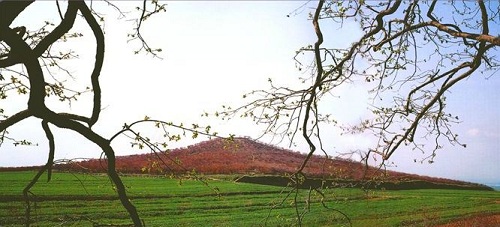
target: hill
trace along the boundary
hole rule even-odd
[[[117,170],[122,173],[137,173],[166,174],[170,173],[181,174],[192,172],[207,174],[225,174],[276,175],[293,174],[306,158],[305,154],[263,143],[247,138],[236,138],[232,141],[221,139],[213,139],[183,148],[174,149],[164,153],[123,156],[117,157]],[[342,179],[353,179],[360,180],[363,176],[365,166],[357,162],[344,159],[327,159],[322,156],[313,156],[306,167],[304,172],[309,176]],[[57,168],[62,169],[97,172],[105,172],[106,165],[105,160],[93,159],[69,164],[58,165]],[[416,175],[405,174],[397,172],[387,171],[390,177],[399,179],[410,176],[414,179]],[[385,174],[375,168],[369,168],[369,177]]]
[[[294,173],[306,158],[304,154],[266,144],[247,138],[236,138],[232,141],[221,139],[213,139],[183,148],[175,149],[163,153],[122,156],[117,157],[116,167],[118,172],[125,174],[138,174],[142,173],[155,174],[183,174],[190,173],[213,174],[227,174],[248,175],[240,180],[249,182],[270,184],[274,182],[285,182],[286,178],[278,179],[276,177]],[[486,186],[461,181],[410,174],[400,172],[379,170],[378,168],[368,167],[358,162],[339,158],[327,159],[323,156],[313,156],[308,163],[304,171],[308,177],[334,180],[340,182],[351,184],[363,181],[377,182],[382,187],[400,189],[405,187],[418,188],[446,188],[452,187],[492,189]],[[92,159],[84,161],[58,165],[54,169],[84,172],[106,172],[106,160]],[[263,179],[262,175],[271,175],[275,177]],[[248,176],[255,175],[254,179]]]

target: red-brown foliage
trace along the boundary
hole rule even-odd
[[[117,170],[122,173],[177,174],[182,174],[192,172],[207,174],[269,174],[276,175],[293,174],[305,159],[305,155],[300,153],[255,141],[247,138],[236,138],[232,141],[221,139],[213,139],[183,148],[171,150],[163,153],[135,155],[117,157]],[[429,177],[392,171],[385,171],[369,166],[365,176],[365,165],[347,159],[327,159],[321,156],[312,156],[304,171],[309,177],[323,177],[331,179],[344,179],[359,180],[364,177],[368,179],[382,179],[394,181],[418,180],[451,184],[460,184],[464,182],[447,179]],[[90,160],[57,166],[56,168],[62,170],[97,172],[106,172],[106,160],[92,159]]]

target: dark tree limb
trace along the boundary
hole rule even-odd
[[[33,53],[36,57],[40,57],[49,47],[51,45],[59,39],[70,30],[73,26],[76,16],[78,9],[75,1],[68,1],[68,7],[64,18],[58,26],[50,33],[42,39],[34,49]],[[11,55],[9,58],[0,61],[0,67],[2,68],[11,66],[22,62],[22,56]],[[0,32],[0,40],[3,39]],[[21,13],[21,11],[16,14],[16,16]],[[3,1],[6,2],[14,2],[12,1]],[[9,27],[7,25],[5,28]]]
[[[113,149],[110,145],[110,141],[102,137],[93,131],[89,128],[79,123],[52,112],[46,112],[42,118],[46,120],[60,128],[64,128],[72,130],[77,132],[83,136],[90,141],[94,143],[100,147],[106,155],[108,162],[108,167],[107,171],[108,175],[116,187],[117,193],[122,204],[127,211],[135,226],[143,226],[142,222],[139,216],[135,207],[128,198],[126,192],[125,187],[120,177],[116,171],[116,162],[115,153]]]
[[[104,52],[105,48],[104,35],[102,30],[98,23],[95,19],[87,5],[83,2],[79,2],[79,8],[83,16],[91,28],[93,32],[96,39],[96,52],[94,68],[91,75],[91,80],[93,91],[94,96],[93,103],[93,109],[92,114],[88,123],[91,128],[98,120],[101,109],[101,90],[98,78],[100,74],[102,67],[104,59]]]
[[[487,34],[477,34],[466,32],[462,32],[451,29],[447,26],[440,23],[436,21],[431,21],[426,23],[431,26],[435,27],[438,29],[455,37],[457,37],[475,40],[481,42],[486,42],[490,43],[494,45],[500,46],[500,37],[498,36],[494,36]]]
[[[364,40],[368,39],[382,30],[384,25],[383,20],[384,17],[394,14],[397,10],[401,4],[402,0],[396,0],[394,4],[386,9],[380,12],[376,15],[375,20],[377,23],[376,27],[365,34],[361,37],[359,41],[353,44],[353,45],[348,52],[346,56],[331,69],[324,74],[321,79],[321,83],[328,82],[338,80],[344,73],[344,66],[348,61],[352,60],[353,56],[356,54],[356,50],[362,45]],[[329,76],[334,72],[338,72],[338,76],[333,79],[327,80],[328,76]]]
[[[23,190],[23,195],[25,202],[26,206],[25,211],[25,226],[29,227],[31,223],[31,206],[30,195],[33,195],[30,190],[39,180],[45,171],[48,171],[48,181],[51,181],[52,168],[54,161],[55,144],[53,135],[48,125],[48,121],[42,120],[42,127],[44,131],[49,142],[49,156],[46,165],[42,166],[35,176],[30,182]]]
[[[0,1],[0,27],[8,27],[22,11],[24,11],[26,7],[27,7],[34,2],[34,0],[30,0],[30,1],[26,0],[28,1]],[[2,40],[0,36],[0,41]]]
[[[309,99],[307,102],[306,107],[304,114],[304,118],[302,122],[303,123],[302,128],[303,128],[302,135],[308,144],[310,149],[307,155],[302,164],[298,169],[297,173],[302,173],[302,172],[309,160],[315,152],[316,148],[309,135],[307,130],[310,116],[311,111],[312,113],[313,104],[316,100],[316,91],[321,85],[321,77],[323,76],[323,72],[322,61],[320,51],[320,47],[323,42],[323,35],[320,28],[319,23],[319,16],[322,10],[324,2],[323,0],[319,0],[313,19],[313,23],[316,35],[317,35],[317,40],[314,45],[315,51],[314,50],[315,55],[316,69],[317,67],[315,83],[310,90]]]
[[[28,104],[28,110],[23,111],[0,123],[1,129],[12,125],[27,117],[32,116],[42,119],[42,126],[49,141],[49,159],[47,163],[37,174],[33,179],[25,188],[23,192],[27,202],[26,215],[26,225],[29,226],[30,222],[29,217],[30,209],[29,196],[30,190],[44,172],[52,166],[55,147],[53,136],[47,123],[50,123],[58,127],[75,131],[100,147],[108,158],[108,175],[116,187],[118,196],[122,204],[127,211],[135,226],[143,226],[135,207],[128,198],[122,181],[120,177],[117,173],[115,164],[116,160],[114,151],[110,145],[110,141],[105,139],[87,127],[74,120],[86,120],[85,118],[77,115],[67,114],[58,114],[46,107],[45,100],[45,86],[46,84],[41,66],[38,60],[41,53],[45,52],[48,47],[69,31],[73,24],[75,19],[78,7],[82,8],[84,16],[94,32],[98,41],[98,48],[95,67],[92,76],[93,83],[96,82],[102,65],[104,49],[102,31],[99,27],[96,31],[95,23],[89,18],[89,11],[84,2],[69,1],[67,14],[60,25],[45,37],[35,50],[32,50],[15,31],[4,24],[0,28],[0,39],[4,41],[10,48],[9,59],[15,59],[24,65],[26,69],[30,85],[30,90]],[[97,120],[99,112],[94,110],[94,114],[89,121],[90,125]],[[100,110],[100,92],[96,95],[99,103],[93,106]],[[21,9],[14,17],[21,13]],[[99,38],[99,31],[102,33]]]
[[[76,114],[68,113],[57,113],[60,115],[68,118],[74,120],[87,123],[91,120],[88,117],[82,116]]]
[[[9,127],[27,118],[32,116],[32,113],[28,110],[24,110],[15,114],[4,120],[0,121],[0,132],[4,131],[5,130]]]
[[[42,69],[38,60],[38,56],[34,55],[31,49],[13,30],[8,27],[0,27],[0,34],[5,43],[11,47],[10,56],[15,58],[22,59],[22,63],[25,65],[28,76],[29,74],[30,90],[28,104],[28,110],[34,114],[32,115],[39,117],[39,113],[47,110],[47,107],[45,105],[45,82]]]
[[[46,120],[42,120],[42,127],[44,131],[49,142],[49,152],[48,159],[46,164],[47,174],[48,172],[47,181],[49,181],[51,180],[52,173],[52,169],[54,162],[55,144],[54,137]]]
[[[23,195],[25,202],[26,205],[25,210],[25,227],[29,227],[31,223],[31,206],[30,195],[34,194],[30,191],[33,186],[37,183],[39,179],[47,169],[46,165],[41,167],[41,168],[30,182],[23,190]]]

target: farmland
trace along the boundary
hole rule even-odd
[[[243,183],[235,183],[230,176],[207,178],[206,183],[189,179],[182,180],[156,176],[142,175],[123,176],[130,197],[148,226],[274,226],[282,226],[293,225],[296,221],[296,212],[293,199],[295,195],[285,198],[289,189],[281,187]],[[323,190],[326,208],[319,202],[323,198],[315,191],[301,190],[297,196],[299,212],[306,211],[303,221],[305,226],[348,226],[348,220],[336,210],[341,211],[347,215],[354,226],[424,226],[448,222],[453,219],[479,215],[500,213],[500,193],[495,191],[451,190],[434,189],[430,190],[403,190],[397,191],[336,188]],[[76,174],[56,172],[51,182],[40,181],[32,190],[34,197],[32,219],[34,226],[92,226],[92,224],[129,223],[126,213],[117,199],[109,180],[104,174]],[[0,173],[0,226],[22,226],[24,222],[24,203],[22,195],[22,189],[36,172],[30,171],[18,171]],[[310,198],[309,209],[305,210],[307,197]]]

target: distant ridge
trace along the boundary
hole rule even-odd
[[[174,149],[165,153],[118,156],[116,165],[117,171],[123,174],[184,174],[188,173],[211,174],[231,174],[255,176],[269,175],[280,176],[293,174],[305,159],[305,155],[297,152],[256,141],[246,137],[237,137],[232,141],[216,138],[183,148]],[[386,182],[409,182],[414,185],[418,182],[425,182],[425,185],[442,185],[463,187],[467,189],[473,189],[494,190],[491,188],[483,185],[460,181],[440,178],[436,178],[392,171],[383,171],[373,167],[367,167],[366,175],[364,175],[366,166],[358,162],[344,159],[327,159],[321,156],[313,156],[304,170],[308,177],[328,179],[345,182],[355,182],[363,180]],[[54,169],[84,172],[106,172],[106,160],[92,159],[79,162],[57,165]]]

